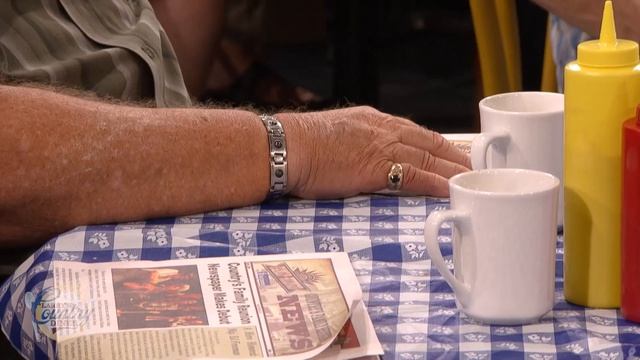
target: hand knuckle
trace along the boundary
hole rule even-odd
[[[421,165],[422,169],[429,170],[433,170],[436,166],[436,161],[437,161],[436,157],[431,154],[430,153],[425,151],[423,154],[422,162]]]
[[[378,159],[378,160],[372,162],[373,169],[375,173],[384,173],[386,174],[389,170],[389,166],[388,161],[387,161],[383,159]]]
[[[432,138],[432,142],[434,150],[436,151],[440,150],[444,150],[447,147],[448,143],[439,133],[433,131],[429,131],[430,134]]]
[[[364,105],[363,106],[359,106],[358,109],[360,109],[360,111],[367,113],[378,113],[378,110],[370,106]]]
[[[415,184],[418,180],[418,173],[415,168],[411,167],[410,167],[405,170],[404,174],[404,178],[403,180],[405,184],[410,184],[408,185]]]

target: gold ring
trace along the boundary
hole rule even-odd
[[[403,170],[402,165],[398,163],[394,163],[391,168],[388,174],[388,178],[387,185],[388,189],[396,191],[401,189],[403,178]]]

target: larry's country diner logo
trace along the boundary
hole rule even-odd
[[[25,295],[25,304],[32,314],[33,324],[45,335],[53,339],[58,330],[65,329],[74,329],[82,327],[88,320],[91,310],[84,308],[75,302],[62,300],[59,293],[52,287],[47,287],[36,293],[28,291]]]

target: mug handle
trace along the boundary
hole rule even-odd
[[[510,137],[507,131],[501,130],[500,131],[481,133],[473,139],[471,146],[471,155],[472,169],[476,170],[485,169],[487,168],[487,162],[486,160],[488,148],[492,143],[500,141],[508,141]]]
[[[453,290],[461,305],[465,307],[470,297],[470,286],[457,279],[448,268],[442,255],[437,239],[440,228],[443,222],[450,221],[460,225],[464,222],[468,222],[470,218],[468,213],[457,210],[433,211],[428,217],[426,221],[424,234],[428,253],[432,262]]]

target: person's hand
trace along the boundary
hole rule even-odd
[[[345,197],[378,191],[386,188],[389,171],[394,163],[401,163],[403,170],[403,179],[400,191],[404,194],[448,196],[449,192],[447,178],[462,172],[469,171],[471,165],[468,157],[440,135],[424,128],[408,120],[380,112],[370,107],[353,107],[343,109],[306,113],[278,113],[275,117],[281,121],[285,130],[288,150],[288,186],[290,194],[304,198],[324,198]]]

